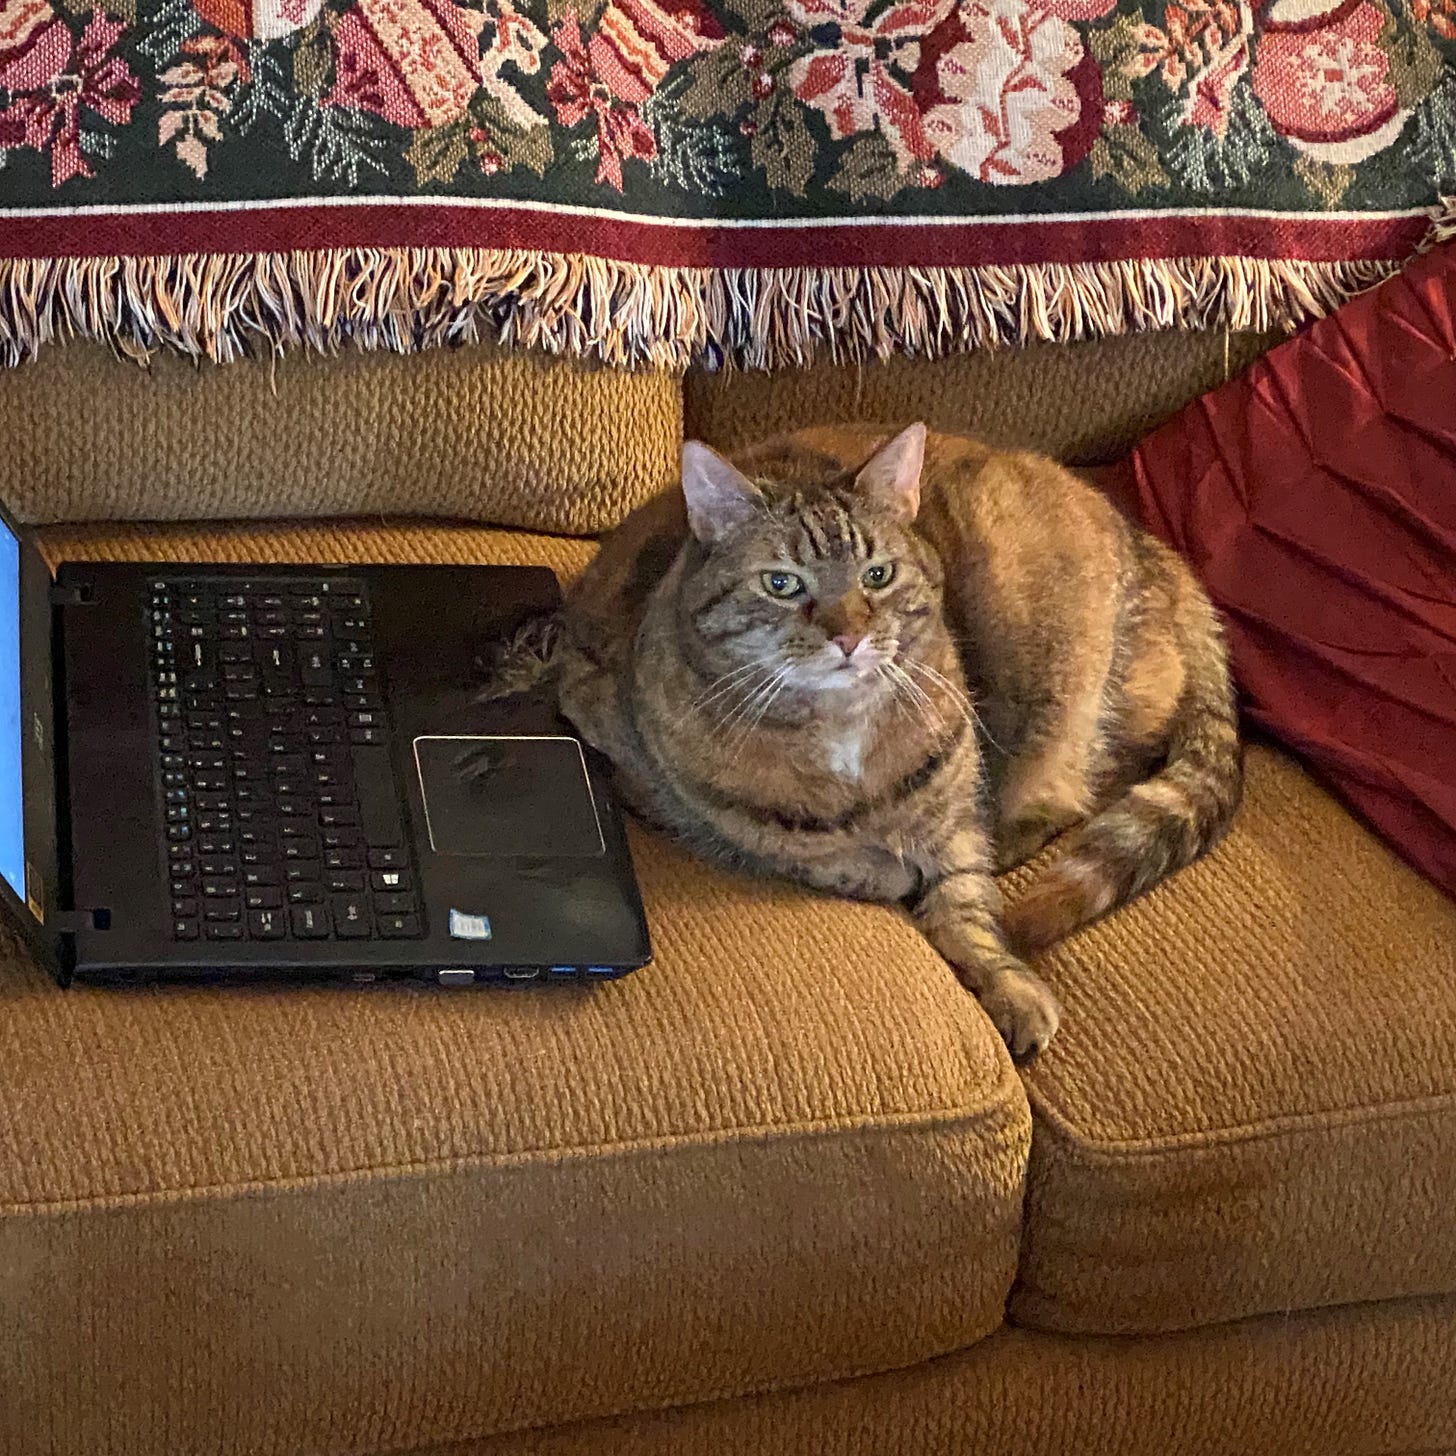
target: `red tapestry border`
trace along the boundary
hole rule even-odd
[[[592,255],[652,266],[772,269],[791,267],[995,267],[1191,257],[1239,257],[1320,263],[1404,258],[1430,226],[1426,213],[1323,216],[1314,214],[1209,213],[959,222],[908,225],[903,222],[775,227],[727,227],[664,224],[610,216],[554,213],[530,209],[352,203],[340,206],[254,206],[230,210],[181,209],[0,217],[0,258],[137,257],[211,253],[230,254],[352,248],[490,248]]]

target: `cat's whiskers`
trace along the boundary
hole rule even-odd
[[[888,660],[884,665],[888,670],[892,686],[900,690],[906,703],[917,711],[917,715],[934,736],[938,736],[944,730],[945,720],[930,696],[896,663]]]
[[[715,702],[725,697],[731,697],[738,692],[749,689],[754,675],[771,671],[775,661],[771,658],[763,658],[744,663],[714,678],[672,721],[671,726],[675,729],[682,727],[695,713],[705,711]]]
[[[990,733],[967,693],[939,671],[916,659],[907,659],[907,665],[940,687],[950,698],[969,726],[975,729],[1000,751],[1005,751]]]
[[[730,742],[734,749],[728,759],[729,764],[736,763],[737,759],[786,683],[791,669],[788,663],[779,668],[768,682],[757,689],[735,726]],[[724,724],[725,733],[728,725]]]

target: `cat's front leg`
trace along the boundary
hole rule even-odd
[[[1000,929],[1001,896],[988,868],[986,839],[978,830],[965,830],[955,835],[934,862],[925,865],[926,886],[911,908],[914,921],[934,947],[953,965],[962,982],[976,995],[1012,1053],[1018,1059],[1030,1058],[1044,1049],[1058,1028],[1061,1010],[1047,985],[1008,949]]]

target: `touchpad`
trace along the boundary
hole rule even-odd
[[[465,856],[596,856],[605,849],[580,743],[571,737],[423,736],[413,740],[431,847],[436,853]]]

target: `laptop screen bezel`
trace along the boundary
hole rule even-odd
[[[68,890],[61,873],[56,746],[56,651],[52,574],[31,533],[0,502],[0,524],[17,540],[19,564],[17,618],[19,637],[22,802],[26,895],[17,894],[0,874],[0,904],[36,954],[57,974],[64,972],[64,943],[55,918],[68,907]]]

